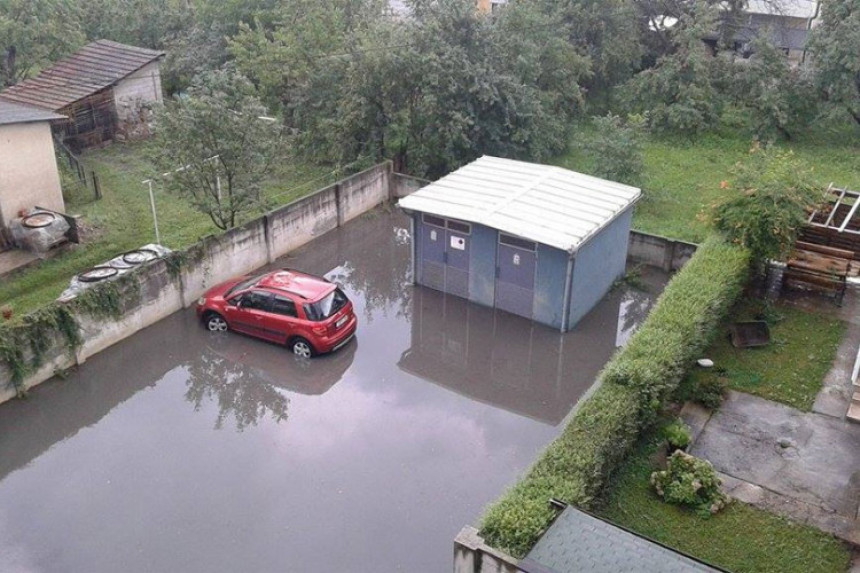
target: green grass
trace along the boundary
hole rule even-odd
[[[649,482],[650,474],[657,469],[651,460],[658,447],[658,441],[653,435],[642,441],[613,477],[597,511],[602,517],[652,539],[708,562],[737,573],[769,572],[780,573],[832,573],[846,571],[851,556],[842,542],[809,526],[796,524],[780,517],[736,501],[715,516],[702,517],[693,511],[665,503],[653,491]]]
[[[786,404],[804,411],[811,410],[816,396],[821,388],[824,377],[832,366],[838,346],[846,330],[846,325],[843,321],[778,303],[766,316],[770,319],[771,345],[758,348],[738,349],[732,346],[727,335],[729,323],[722,328],[725,335],[719,336],[705,355],[715,361],[715,369],[694,371],[685,384],[695,385],[707,378],[722,376],[726,378],[730,388]],[[732,320],[749,320],[757,318],[761,305],[751,301],[746,301],[732,314]]]
[[[86,154],[83,159],[88,170],[96,170],[100,180],[103,194],[102,200],[93,201],[90,193],[73,185],[69,186],[66,208],[67,213],[81,215],[84,228],[84,242],[57,256],[4,279],[0,285],[0,304],[9,304],[17,318],[55,299],[65,288],[73,275],[122,253],[155,241],[148,191],[141,182],[158,173],[147,159],[146,143],[115,144]],[[174,249],[183,248],[218,230],[207,216],[193,210],[187,202],[156,187],[155,195],[160,233],[164,245]],[[320,188],[337,178],[326,168],[283,162],[263,191],[272,206],[281,205]],[[251,212],[246,219],[259,215]]]
[[[642,183],[645,199],[637,207],[634,219],[634,227],[642,231],[693,242],[701,242],[709,233],[707,226],[699,217],[700,213],[716,201],[733,192],[729,189],[721,189],[720,182],[730,179],[730,168],[745,157],[752,145],[751,135],[741,127],[724,127],[719,132],[698,137],[694,140],[681,137],[646,136],[643,141],[645,172]],[[796,155],[814,168],[818,181],[824,185],[833,182],[838,185],[860,190],[860,128],[847,124],[836,131],[820,129],[806,134],[793,141],[778,143],[780,147],[792,149]],[[592,161],[585,152],[589,140],[593,135],[593,128],[586,125],[578,129],[571,151],[553,162],[558,165],[587,173],[591,171]]]

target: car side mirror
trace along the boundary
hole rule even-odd
[[[233,306],[239,308],[241,307],[241,297],[234,297],[226,301],[229,306]]]

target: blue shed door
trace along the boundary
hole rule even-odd
[[[441,291],[445,291],[445,250],[446,232],[444,228],[444,220],[431,217],[425,215],[421,224],[421,249],[420,258],[422,282],[425,286]],[[441,222],[441,227],[431,223]]]
[[[464,298],[468,298],[469,290],[470,248],[471,244],[470,227],[465,224],[448,221],[446,248],[446,260],[445,291]]]
[[[533,313],[534,291],[536,264],[537,259],[535,243],[500,233],[498,249],[498,264],[495,293],[496,293],[495,306],[506,311],[523,317],[532,318]]]
[[[471,225],[430,215],[423,214],[420,225],[422,238],[421,243],[420,261],[422,273],[421,285],[465,298],[469,297],[470,248],[471,244]]]

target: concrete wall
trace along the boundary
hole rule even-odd
[[[139,120],[139,111],[144,104],[159,103],[163,101],[160,71],[160,59],[146,65],[118,82],[113,89],[114,99],[117,116],[120,121],[133,123]]]
[[[614,282],[625,274],[629,236],[633,210],[631,207],[576,251],[567,328],[571,329],[608,292]]]
[[[454,556],[453,573],[518,573],[524,570],[517,566],[518,560],[485,544],[475,528],[467,526],[463,528],[454,540]]]
[[[690,259],[697,248],[696,244],[676,240],[631,230],[628,247],[628,256],[635,261],[660,268],[667,272],[677,271]]]
[[[11,220],[17,217],[20,210],[32,208],[37,205],[62,213],[65,209],[49,122],[32,122],[0,125],[0,226],[7,226]]]
[[[57,372],[83,362],[89,357],[179,310],[192,304],[211,286],[235,276],[251,272],[328,231],[387,200],[389,196],[388,177],[390,173],[390,163],[383,163],[219,235],[207,237],[179,254],[183,262],[178,272],[171,273],[169,262],[162,260],[154,261],[135,271],[129,284],[121,283],[130,292],[122,299],[128,301],[120,320],[99,319],[80,312],[76,315],[84,342],[74,356],[70,356],[62,339],[53,334],[42,365],[24,380],[24,388],[30,388],[52,377]],[[15,397],[10,370],[0,361],[0,403]]]
[[[390,189],[392,198],[401,198],[407,196],[430,183],[431,181],[394,172],[391,175]]]

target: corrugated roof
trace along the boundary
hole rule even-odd
[[[63,119],[64,116],[40,108],[11,102],[0,99],[0,125],[36,122],[48,121],[56,119]]]
[[[599,573],[635,572],[640,573],[714,573],[721,571],[576,509],[568,506],[519,565],[523,571],[551,571],[557,573],[572,573],[584,571]]]
[[[98,40],[85,46],[69,57],[59,62],[32,78],[19,83],[0,92],[0,99],[31,105],[56,111],[72,103],[110,86],[154,60],[163,56],[164,52],[131,46],[107,40]]]
[[[402,208],[485,225],[508,233],[573,253],[586,241],[638,200],[642,192],[637,188],[586,175],[558,167],[484,156],[398,201]]]

